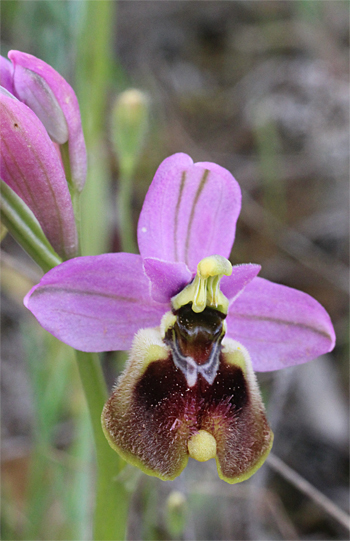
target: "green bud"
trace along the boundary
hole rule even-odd
[[[143,144],[147,130],[148,122],[149,101],[147,95],[143,92],[136,89],[128,89],[119,95],[115,101],[112,112],[112,134],[114,146],[118,158],[121,171],[121,176],[131,176],[136,165],[137,159]]]
[[[187,512],[187,501],[185,495],[181,492],[177,490],[172,490],[167,499],[167,504],[166,508],[167,512],[167,525],[169,532],[173,537],[177,537],[181,535],[184,530],[186,524]]]

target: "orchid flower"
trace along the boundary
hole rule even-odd
[[[52,140],[61,146],[67,144],[70,175],[69,179],[78,191],[81,191],[85,183],[87,163],[86,151],[80,116],[79,105],[73,89],[61,75],[49,65],[43,61],[30,54],[12,50],[8,54],[11,62],[0,56],[0,84],[18,99],[29,107],[37,116],[41,120]]]
[[[306,294],[258,277],[260,266],[253,264],[232,265],[228,260],[235,235],[236,222],[241,208],[241,193],[238,183],[227,170],[213,163],[194,163],[186,154],[174,154],[161,164],[147,193],[138,223],[138,242],[141,255],[118,253],[72,259],[54,268],[29,292],[24,301],[43,327],[66,343],[82,351],[97,351],[131,349],[128,363],[102,413],[103,430],[110,444],[121,456],[147,473],[166,480],[175,478],[185,467],[189,457],[202,461],[215,457],[220,477],[231,484],[247,479],[262,465],[271,448],[273,438],[253,371],[270,371],[305,362],[331,350],[336,339],[329,315],[318,302]]]

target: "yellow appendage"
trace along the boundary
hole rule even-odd
[[[204,462],[216,456],[216,440],[211,434],[204,430],[199,430],[198,434],[194,434],[191,438],[188,443],[188,450],[190,457],[200,462]]]
[[[227,315],[228,305],[228,300],[220,290],[220,280],[225,275],[230,276],[232,272],[232,265],[227,259],[221,256],[215,255],[202,259],[197,266],[197,274],[192,282],[182,290],[179,294],[172,298],[172,306],[176,310],[192,301],[192,310],[197,313],[202,312],[207,306],[218,310]]]

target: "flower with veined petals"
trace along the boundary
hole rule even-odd
[[[240,211],[241,195],[239,185],[228,171],[213,163],[194,163],[186,154],[174,154],[161,164],[147,193],[138,224],[138,241],[141,255],[119,253],[73,259],[49,271],[25,298],[25,303],[43,327],[68,344],[83,351],[97,351],[131,349],[129,361],[102,413],[103,428],[110,445],[127,460],[147,473],[165,479],[173,479],[184,469],[189,456],[201,461],[216,457],[219,476],[230,483],[246,480],[263,463],[272,445],[272,438],[253,370],[268,371],[305,362],[334,348],[335,335],[329,316],[320,304],[305,293],[257,277],[260,265],[246,264],[232,267],[228,260],[234,239],[236,223]]]

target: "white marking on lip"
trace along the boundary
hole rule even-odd
[[[176,418],[170,429],[171,431],[175,429],[180,423],[181,425],[181,421],[177,418]]]

